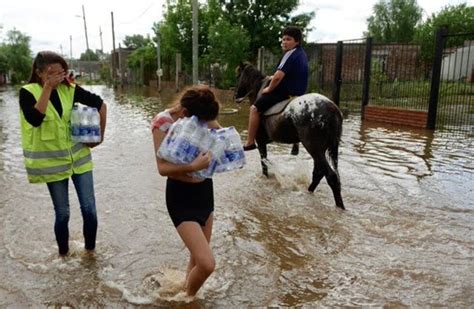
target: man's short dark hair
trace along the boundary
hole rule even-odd
[[[285,28],[284,29],[282,32],[282,36],[285,35],[289,36],[295,39],[296,42],[301,43],[302,41],[302,32],[298,27],[294,26],[289,26]]]

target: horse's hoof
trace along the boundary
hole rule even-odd
[[[297,148],[296,150],[292,149],[291,151],[291,155],[297,156],[299,154],[299,150]]]

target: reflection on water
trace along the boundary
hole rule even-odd
[[[359,121],[357,114],[345,120],[339,167],[347,212],[336,209],[329,186],[323,180],[313,195],[307,192],[313,161],[304,149],[298,157],[290,156],[290,145],[269,145],[271,178],[262,177],[257,151],[247,153],[247,164],[243,170],[215,176],[215,225],[212,243],[218,267],[195,300],[186,299],[181,291],[188,256],[167,214],[164,199],[165,180],[156,172],[149,126],[151,118],[175,100],[175,93],[157,94],[153,89],[140,89],[117,92],[103,86],[89,86],[91,90],[101,95],[110,106],[106,142],[93,150],[99,223],[97,254],[93,258],[83,254],[82,223],[78,203],[71,188],[71,256],[64,260],[57,258],[53,229],[53,210],[45,185],[28,185],[23,166],[20,146],[17,93],[12,89],[0,93],[0,267],[0,307],[17,306],[63,306],[80,307],[146,305],[169,307],[325,306],[329,307],[352,306],[437,306],[468,307],[474,303],[472,274],[474,205],[472,201],[473,176],[474,172],[472,135],[454,135],[449,131],[434,132]],[[220,114],[219,121],[226,126],[234,125],[241,133],[246,129],[248,105],[237,106],[229,100],[231,94],[219,93],[223,108],[237,108],[236,114]]]

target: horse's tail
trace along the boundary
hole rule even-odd
[[[329,140],[331,140],[331,144],[329,145],[328,152],[330,158],[333,164],[335,170],[337,173],[338,165],[338,149],[342,134],[342,114],[341,116],[340,113],[336,114],[335,120],[333,124],[334,127],[329,129],[334,133],[334,137]]]

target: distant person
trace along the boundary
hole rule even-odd
[[[308,62],[306,53],[301,46],[302,40],[302,33],[300,29],[293,26],[288,26],[282,32],[282,40],[281,45],[282,49],[285,53],[281,59],[270,81],[270,84],[263,89],[262,94],[250,108],[248,131],[247,141],[244,147],[245,151],[256,149],[255,139],[260,123],[260,115],[276,104],[293,96],[299,96],[306,93],[308,81]]]
[[[48,51],[38,52],[34,62],[28,83],[21,88],[19,97],[22,145],[26,170],[30,183],[46,183],[52,200],[55,212],[55,220],[54,229],[60,256],[67,256],[69,249],[69,235],[68,224],[70,215],[68,189],[69,177],[73,181],[79,201],[83,220],[83,233],[85,240],[85,249],[91,254],[96,247],[97,218],[92,169],[93,167],[90,149],[101,143],[90,144],[74,143],[71,139],[70,115],[75,101],[98,109],[100,114],[101,136],[103,141],[105,129],[107,107],[100,97],[68,81],[66,77],[68,66],[64,59],[56,53]]]
[[[211,152],[201,153],[192,163],[185,165],[177,165],[164,160],[156,156],[157,167],[160,175],[168,177],[166,187],[166,202],[168,211],[172,221],[179,235],[190,252],[190,259],[187,269],[185,288],[188,296],[194,296],[214,270],[215,266],[215,260],[209,243],[211,238],[213,221],[214,201],[213,184],[212,179],[205,179],[193,178],[187,174],[207,168],[211,161]],[[202,121],[207,121],[210,128],[221,128],[216,120],[219,109],[219,105],[212,91],[206,86],[195,86],[184,92],[178,103],[155,116],[152,122],[152,130],[155,156],[171,125],[180,118],[195,116]]]

